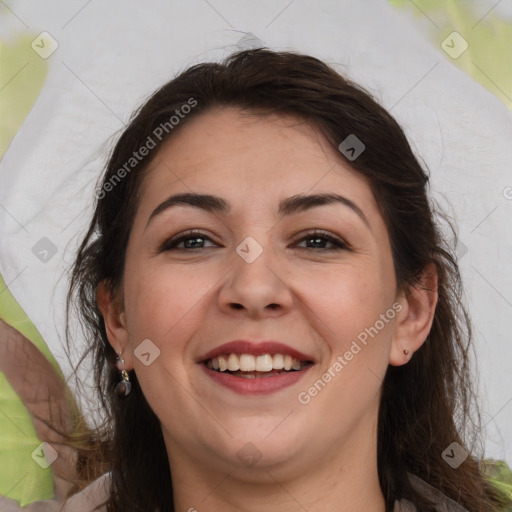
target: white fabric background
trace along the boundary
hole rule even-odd
[[[483,411],[487,429],[486,456],[512,461],[512,344],[510,340],[512,310],[511,229],[512,202],[502,192],[512,185],[512,115],[500,101],[454,66],[441,49],[432,46],[404,19],[383,1],[281,1],[237,2],[233,0],[152,1],[144,3],[126,0],[106,1],[10,1],[16,15],[2,19],[2,35],[24,29],[22,22],[36,32],[47,31],[59,42],[59,48],[50,58],[50,74],[39,98],[0,164],[0,271],[11,290],[52,349],[67,376],[71,370],[64,352],[64,301],[67,281],[63,271],[70,261],[91,215],[93,191],[112,139],[148,93],[194,62],[221,58],[237,48],[241,37],[250,32],[275,49],[296,49],[323,59],[369,88],[403,125],[415,150],[431,171],[433,194],[455,219],[463,245],[459,247],[460,262],[475,330]],[[35,257],[31,248],[44,236],[57,246],[57,254],[45,264]],[[482,1],[481,12],[488,10]]]

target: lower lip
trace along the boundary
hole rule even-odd
[[[206,374],[216,382],[240,394],[247,395],[264,395],[273,393],[292,385],[299,381],[308,371],[313,365],[307,366],[302,370],[283,373],[272,377],[263,377],[251,379],[235,376],[234,375],[209,369],[202,363],[200,363]]]

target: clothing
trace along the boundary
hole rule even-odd
[[[466,508],[463,507],[436,489],[420,478],[413,474],[408,472],[408,476],[413,488],[419,492],[424,496],[431,499],[435,502],[437,511],[440,512],[468,512]],[[393,512],[416,512],[416,507],[408,500],[403,499],[395,502],[394,508]]]
[[[110,478],[110,473],[107,473],[94,482],[80,493],[72,497],[68,502],[62,512],[93,512],[92,502],[97,506],[108,499],[108,486]],[[438,512],[468,512],[467,509],[461,506],[431,486],[426,482],[412,473],[408,473],[409,479],[413,487],[424,496],[432,499],[436,504]],[[403,499],[395,501],[393,512],[416,512],[416,507],[408,500]],[[105,512],[107,507],[101,507],[95,512]]]

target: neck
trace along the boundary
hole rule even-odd
[[[379,484],[377,466],[376,423],[356,431],[353,436],[337,446],[332,444],[323,456],[303,464],[299,462],[263,467],[254,466],[249,476],[242,471],[216,470],[179,452],[178,446],[167,444],[167,450],[177,456],[170,457],[176,511],[201,512],[205,510],[222,510],[226,512],[255,512],[263,510],[267,512],[295,512],[301,510],[328,512],[347,512],[355,510],[370,510],[374,512],[385,512],[385,501]]]

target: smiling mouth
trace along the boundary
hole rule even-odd
[[[274,377],[280,375],[300,371],[312,365],[313,361],[302,361],[287,354],[264,354],[256,356],[249,354],[232,354],[224,354],[204,361],[205,366],[209,369],[217,372],[243,378],[250,379]]]

